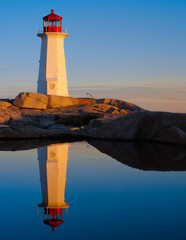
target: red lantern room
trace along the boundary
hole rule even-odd
[[[59,16],[55,14],[53,8],[51,11],[51,14],[47,15],[48,16],[43,17],[43,31],[46,32],[61,32],[62,30],[62,17]]]
[[[52,227],[52,231],[55,231],[55,227],[59,226],[59,225],[63,224],[63,209],[61,208],[45,208],[44,217],[44,224],[48,225]]]

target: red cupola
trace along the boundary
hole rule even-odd
[[[44,216],[45,220],[44,219],[44,224],[48,225],[52,227],[52,231],[55,231],[55,228],[60,225],[63,224],[63,209],[61,208],[45,208]]]
[[[62,17],[55,14],[53,9],[52,9],[50,14],[44,17],[43,18],[43,31],[46,32],[61,32],[62,30]]]

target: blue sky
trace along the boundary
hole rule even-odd
[[[65,49],[67,64],[67,75],[70,94],[75,97],[85,97],[87,91],[97,98],[108,97],[117,98],[132,102],[150,110],[160,110],[186,112],[186,0],[113,0],[93,0],[81,0],[45,1],[1,0],[1,17],[0,26],[1,30],[0,47],[0,80],[1,86],[0,97],[13,97],[22,91],[31,91],[36,92],[41,41],[37,36],[37,27],[42,28],[42,17],[50,13],[52,7],[56,14],[63,16],[63,26],[67,28],[69,35],[65,40]]]

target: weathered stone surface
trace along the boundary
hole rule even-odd
[[[186,131],[184,131],[181,129],[175,126],[169,126],[171,127],[166,127],[162,129],[162,130],[158,132],[156,138],[155,136],[154,140],[166,142],[168,141],[169,142],[176,143],[174,142],[178,143],[182,143],[180,144],[186,143]]]
[[[82,99],[80,100],[69,97],[62,97],[30,93],[22,93],[15,99],[14,103],[21,107],[12,106],[11,104],[4,101],[0,102],[0,125],[9,125],[9,127],[5,128],[0,127],[0,138],[40,138],[73,136],[81,138],[113,139],[120,140],[143,140],[158,141],[172,143],[186,144],[186,114],[162,112],[155,112],[145,111],[137,106],[120,100],[108,99],[99,99],[95,104],[87,104],[92,99]],[[48,106],[52,108],[49,109],[40,109],[42,104],[44,108]],[[35,107],[39,109],[32,109]],[[72,128],[75,126],[79,128]]]
[[[48,108],[59,108],[71,106],[75,105],[79,105],[79,103],[78,99],[77,99],[70,97],[56,96],[52,95],[48,95]]]
[[[56,121],[44,118],[41,118],[38,125],[41,129],[42,128],[47,129],[52,126],[56,123]]]
[[[136,112],[118,117],[112,114],[108,115],[113,117],[110,119],[105,119],[106,115],[102,118],[97,120],[94,119],[100,117],[100,115],[87,115],[88,119],[81,115],[72,116],[68,115],[59,115],[47,116],[33,116],[31,117],[22,115],[20,119],[10,119],[9,123],[9,127],[6,128],[0,127],[0,138],[30,138],[69,137],[89,138],[121,140],[138,140],[166,142],[169,143],[186,144],[186,114],[169,113],[161,112]],[[88,126],[82,127],[84,125],[88,124],[89,120],[90,122]],[[78,126],[78,128],[74,128],[73,126]]]
[[[85,98],[76,98],[76,100],[77,100],[79,105],[92,105],[96,104],[96,100],[95,99]]]
[[[106,112],[110,114],[116,114],[113,112],[117,112],[118,115],[120,113],[116,110],[119,108],[111,107],[106,111]]]
[[[23,92],[24,93],[20,93],[15,99],[13,103],[13,105],[14,105],[20,108],[24,108],[39,109],[46,109],[48,104],[48,97],[46,95],[42,94],[35,93]]]
[[[33,126],[40,127],[40,120],[38,119],[33,118],[29,117],[27,117],[23,116],[22,118],[18,119],[11,119],[9,125],[13,128],[29,126]]]
[[[120,110],[120,114],[128,114],[128,112],[126,110],[122,109]]]
[[[51,113],[49,109],[45,110],[31,109],[22,109],[22,115],[24,116],[36,118],[37,117],[39,118],[45,116],[50,116]]]
[[[0,124],[7,124],[10,120],[10,119],[14,118],[18,118],[20,117],[20,113],[18,109],[18,111],[13,108],[16,108],[11,106],[9,107],[4,107],[6,106],[2,107],[1,105],[0,110]]]
[[[71,127],[67,127],[63,125],[55,124],[51,124],[53,125],[48,124],[47,127],[43,125],[43,128],[31,125],[27,125],[25,126],[23,122],[18,122],[12,126],[6,125],[1,125],[0,128],[0,138],[3,139],[25,139],[44,138],[73,138],[71,137],[76,138],[76,137],[81,138],[80,133],[80,129],[78,128]]]
[[[1,126],[3,124],[7,125],[5,124],[9,124],[10,120],[13,119],[20,119],[22,118],[20,112],[22,112],[18,109],[17,111],[17,108],[12,106],[8,107],[7,107],[3,106],[5,107],[0,107],[0,122]],[[8,104],[7,106],[9,106]]]
[[[18,95],[13,102],[13,105],[18,107],[20,108],[39,109],[62,108],[70,106],[81,105],[91,105],[96,104],[96,100],[95,99],[83,98],[79,98],[67,97],[52,95],[47,95],[35,93],[23,92]],[[5,107],[11,106],[11,104],[7,102],[3,101],[0,101],[0,106],[7,106]]]
[[[97,107],[102,104],[102,108],[104,108],[104,104],[107,109],[110,105],[119,109],[124,109],[130,111],[143,111],[143,109],[131,103],[125,101],[113,99],[96,99],[98,100],[87,98],[76,98],[59,96],[51,95],[47,95],[35,93],[23,92],[18,95],[13,102],[13,105],[18,107],[21,108],[38,109],[55,108],[61,108],[70,106],[81,105],[96,105],[97,103]],[[6,107],[11,106],[11,104],[7,102],[3,101],[2,105],[6,105]],[[0,107],[1,105],[1,100],[0,102]],[[106,109],[102,109],[102,110],[106,110]]]
[[[8,123],[10,120],[10,116],[6,115],[0,115],[0,125],[8,124]]]
[[[3,139],[11,139],[18,138],[22,138],[22,134],[14,130],[9,126],[0,126],[0,138]]]
[[[112,113],[112,114],[116,115],[120,114],[118,110],[115,109]]]
[[[94,119],[90,121],[89,126],[89,127],[96,128],[101,126],[102,119]]]
[[[109,113],[110,109],[114,110],[119,108],[115,107],[111,106],[113,107],[110,106],[112,105],[104,104],[94,104],[92,107],[93,110],[105,113]]]
[[[103,116],[103,120],[109,120],[107,119],[111,120],[109,119],[115,119],[119,117],[121,115],[115,114],[106,114]]]
[[[14,106],[10,103],[9,102],[0,100],[0,107],[6,107],[7,108],[12,107]]]
[[[6,114],[12,119],[17,120],[22,119],[21,112],[22,111],[17,111],[16,109],[16,111],[13,109],[14,110],[6,111]]]
[[[185,134],[186,132],[186,114],[173,113],[163,112],[149,112],[137,112],[125,115],[115,119],[107,119],[102,121],[100,126],[98,127],[87,126],[82,132],[83,135],[89,137],[100,139],[107,139],[130,140],[156,140],[166,142],[186,144]],[[167,128],[166,132],[163,130]]]
[[[121,109],[127,109],[133,111],[143,111],[144,109],[138,106],[133,104],[126,101],[119,100],[115,99],[109,99],[106,98],[102,99],[98,99],[97,98],[96,103],[103,104],[107,104],[117,107]]]

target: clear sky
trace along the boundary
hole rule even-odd
[[[186,112],[186,0],[66,0],[44,1],[34,0],[30,1],[16,0],[1,0],[0,37],[0,98],[15,97],[20,91],[29,91],[36,92],[41,44],[41,39],[37,37],[37,27],[42,28],[42,17],[50,13],[52,7],[56,14],[63,16],[63,26],[67,28],[69,35],[65,40],[65,49],[67,64],[67,75],[70,95],[74,97],[85,97],[87,92],[98,98],[115,98],[128,101],[150,110],[157,110]]]

